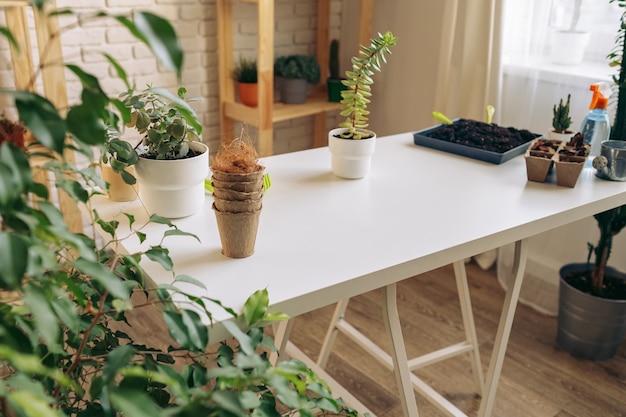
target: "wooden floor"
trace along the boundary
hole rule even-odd
[[[523,305],[518,305],[493,413],[493,417],[609,417],[626,416],[626,343],[623,343],[616,357],[608,361],[594,362],[576,359],[558,347],[555,342],[556,318],[543,315]],[[462,340],[463,334],[455,283],[451,267],[444,268],[401,282],[398,287],[399,309],[408,356],[413,357]],[[383,417],[400,417],[402,413],[393,374],[340,334],[326,370],[376,414]],[[467,269],[483,367],[485,372],[488,366],[504,294],[496,279],[495,270],[483,271],[474,264],[468,264]],[[475,394],[469,361],[464,355],[417,371],[418,375],[470,416],[476,416],[481,398]],[[380,309],[381,291],[374,291],[352,299],[345,317],[354,326],[372,339],[383,338],[382,348],[389,351]],[[334,307],[329,306],[297,318],[291,340],[312,358],[316,358]],[[421,417],[444,416],[422,397],[416,396]],[[141,328],[151,328],[144,323]]]

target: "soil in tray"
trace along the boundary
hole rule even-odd
[[[451,124],[447,124],[440,127],[429,132],[427,136],[437,139],[497,153],[503,153],[526,143],[536,138],[538,136],[527,130],[521,130],[510,127],[502,127],[494,123],[490,124],[482,122],[466,119],[460,119]]]

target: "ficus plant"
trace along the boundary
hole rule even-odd
[[[339,135],[343,138],[350,139],[360,139],[369,137],[370,133],[364,129],[368,128],[369,112],[366,108],[370,102],[374,71],[381,71],[381,63],[386,63],[386,55],[391,54],[391,48],[397,44],[397,38],[389,31],[384,34],[379,33],[377,38],[372,38],[369,46],[360,45],[359,55],[352,58],[352,70],[348,70],[345,74],[347,79],[341,82],[348,88],[342,91],[341,110],[340,115],[347,118],[338,126],[347,129]]]
[[[258,290],[247,299],[241,312],[235,312],[215,299],[197,294],[207,290],[194,277],[178,275],[166,245],[169,236],[198,237],[179,229],[167,219],[152,215],[146,222],[162,224],[166,229],[160,240],[137,253],[127,254],[115,250],[121,240],[132,237],[146,242],[145,226],[129,213],[123,214],[131,233],[121,234],[119,221],[102,219],[91,203],[105,186],[91,164],[81,168],[64,157],[71,150],[93,158],[93,148],[106,146],[107,129],[131,121],[131,113],[120,99],[106,96],[96,77],[69,63],[66,67],[80,79],[83,88],[80,102],[71,106],[65,115],[46,98],[30,90],[0,89],[0,94],[12,97],[21,121],[33,134],[35,147],[24,149],[5,141],[0,147],[0,415],[11,417],[75,417],[234,416],[262,416],[331,414],[356,415],[331,395],[325,383],[299,360],[286,360],[272,366],[266,354],[273,349],[273,340],[264,333],[264,325],[287,317],[268,311],[268,291]],[[173,27],[165,20],[148,12],[135,12],[130,16],[112,17],[153,50],[158,59],[180,74],[183,56],[178,43],[172,41]],[[154,309],[156,305],[174,343],[166,349],[149,346],[121,330],[131,309]],[[68,194],[85,212],[85,233],[71,231],[40,175],[34,176],[30,166],[35,159],[57,188]],[[223,323],[234,339],[209,346],[211,327],[207,325],[215,308],[224,309],[237,321]],[[141,260],[155,261],[172,274],[172,284],[147,289]],[[126,83],[126,73],[113,57],[106,57]],[[193,295],[179,289],[179,282],[197,287]],[[0,26],[0,34],[16,45],[10,30]],[[45,2],[37,1],[32,6],[45,11]],[[92,18],[111,17],[103,11]],[[51,65],[43,58],[40,65]]]

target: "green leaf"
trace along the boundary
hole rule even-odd
[[[144,41],[150,48],[154,54],[163,64],[169,70],[176,72],[178,79],[181,75],[183,60],[183,51],[180,43],[173,28],[168,21],[154,14],[147,12],[134,12],[134,21],[136,32],[141,34],[140,39]]]
[[[208,343],[208,330],[206,325],[202,323],[199,316],[196,312],[189,310],[184,310],[180,311],[163,311],[164,320],[168,326],[170,334],[183,348],[198,352],[203,351]]]
[[[181,282],[185,282],[206,290],[208,288],[202,282],[188,275],[179,275],[175,277],[174,283]]]
[[[173,269],[173,262],[169,254],[169,249],[158,246],[153,246],[145,252],[146,256],[151,260],[160,264],[165,270],[170,271]]]
[[[124,69],[111,55],[104,53],[105,57],[114,68],[118,77],[123,81],[127,89],[130,89],[131,87],[128,81],[127,75],[125,70]]]
[[[252,354],[255,348],[254,344],[251,338],[243,332],[241,330],[236,324],[230,321],[224,321],[223,325],[231,334],[231,335],[237,339],[240,345],[241,350],[246,354]]]
[[[79,105],[70,109],[67,116],[67,123],[69,131],[77,138],[86,144],[97,145],[104,143],[107,136],[107,129],[100,116],[91,106],[85,105]]]
[[[56,321],[56,317],[48,302],[47,298],[42,289],[34,285],[30,284],[26,288],[24,294],[24,300],[26,305],[30,308],[35,320],[35,326],[38,332],[45,341],[49,349],[54,352],[62,352],[62,347],[58,344],[58,340],[60,333],[60,328]]]
[[[109,398],[114,407],[127,416],[138,417],[152,417],[161,415],[162,411],[144,391],[125,389],[119,389],[109,393]]]
[[[5,232],[0,232],[0,280],[3,288],[19,288],[22,278],[26,272],[27,268],[28,250],[28,245],[19,237],[11,233]]]
[[[239,398],[235,392],[227,391],[214,391],[212,397],[212,399],[227,412],[237,416],[244,416],[246,413],[239,401]]]
[[[105,384],[107,384],[114,381],[119,371],[128,365],[128,364],[133,358],[136,350],[131,345],[127,345],[119,346],[114,349],[108,354],[102,377]]]
[[[21,410],[20,415],[32,417],[61,417],[64,415],[59,411],[53,409],[46,398],[29,391],[14,391],[9,393],[8,400],[14,410]]]
[[[266,313],[269,302],[269,298],[267,288],[262,290],[258,290],[247,299],[243,307],[243,313],[246,323],[250,326],[262,320]]]
[[[122,280],[118,277],[108,268],[106,266],[96,262],[89,261],[83,258],[79,258],[71,264],[84,274],[100,283],[110,292],[112,296],[125,300],[129,299],[128,291]]]
[[[0,93],[4,93],[14,96],[16,107],[23,122],[42,145],[60,154],[63,152],[65,139],[65,125],[56,108],[49,100],[37,94],[21,90],[16,91],[12,90],[0,89]]]
[[[0,26],[0,35],[3,35],[9,42],[14,49],[19,53],[21,52],[20,47],[17,41],[11,32],[8,28],[4,26]]]
[[[187,236],[195,238],[199,243],[201,241],[200,240],[198,236],[194,234],[187,232],[182,231],[178,229],[173,229],[175,230],[168,230],[164,232],[164,236]]]

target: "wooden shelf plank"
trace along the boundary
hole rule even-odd
[[[341,108],[341,103],[328,102],[324,95],[320,94],[308,97],[306,102],[302,104],[293,104],[273,103],[272,118],[273,123],[317,114]],[[237,102],[224,102],[224,110],[227,117],[237,120],[245,121],[252,126],[257,126],[259,119],[258,108],[249,107]]]

